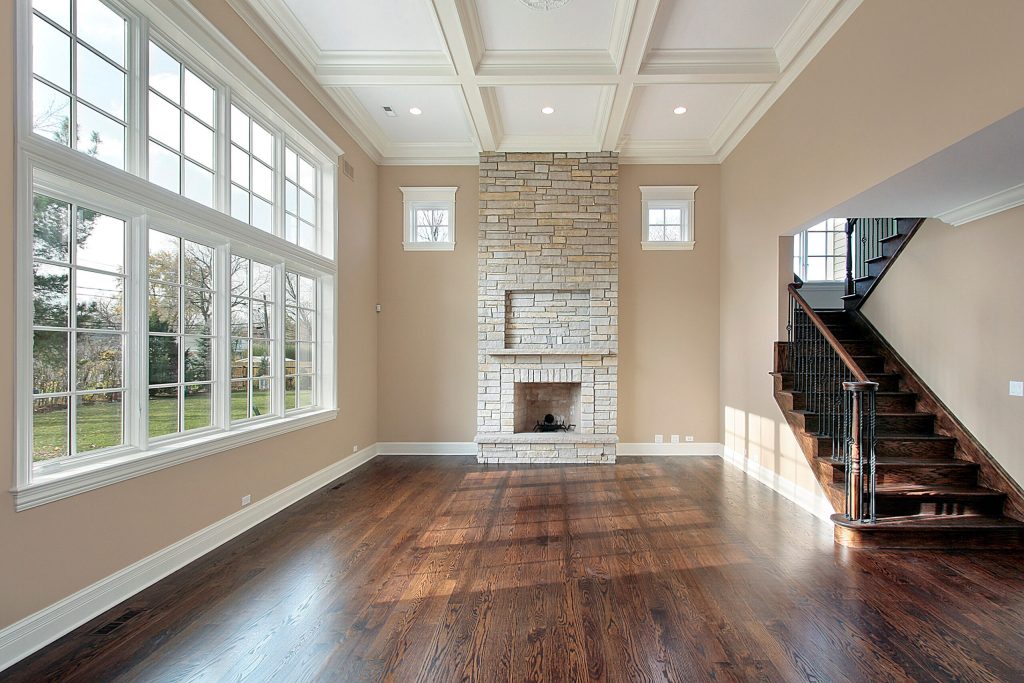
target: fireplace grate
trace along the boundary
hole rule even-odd
[[[534,432],[541,432],[545,433],[554,432],[569,432],[575,429],[575,424],[568,424],[563,421],[556,421],[552,414],[546,414],[543,420],[538,422],[534,428]]]

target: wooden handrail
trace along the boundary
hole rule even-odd
[[[858,382],[870,382],[867,376],[849,353],[827,327],[824,322],[803,297],[798,292],[803,283],[792,283],[787,286],[790,294],[799,305],[850,371]]]

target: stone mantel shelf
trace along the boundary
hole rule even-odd
[[[520,348],[507,348],[488,350],[488,355],[495,356],[614,356],[618,354],[614,349],[598,347],[567,346],[530,349]]]
[[[614,434],[587,434],[575,432],[534,432],[518,433],[495,432],[491,433],[478,433],[473,440],[477,443],[499,444],[506,443],[542,443],[546,444],[559,443],[586,444],[591,443],[618,443],[618,436]]]

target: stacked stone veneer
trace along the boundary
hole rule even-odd
[[[479,462],[614,462],[617,437],[618,253],[618,155],[606,153],[484,153],[480,159],[480,206],[478,288],[479,377],[477,445]],[[579,415],[575,432],[550,434],[520,433],[515,426],[530,423],[517,413],[515,386],[524,382],[579,382]]]

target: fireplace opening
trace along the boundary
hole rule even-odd
[[[576,431],[580,413],[581,382],[516,382],[515,387],[515,433],[526,433],[538,431]]]

